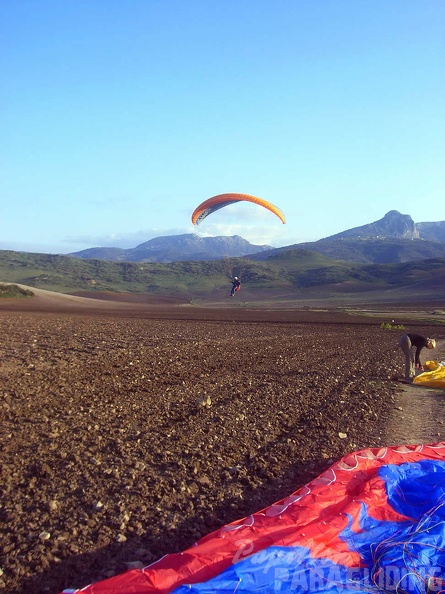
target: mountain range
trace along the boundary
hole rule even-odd
[[[94,248],[70,255],[38,254],[0,250],[0,279],[5,282],[74,295],[97,296],[102,299],[147,300],[174,300],[179,303],[198,304],[226,307],[232,277],[237,274],[242,280],[242,290],[235,303],[271,304],[275,307],[287,307],[297,303],[352,303],[415,302],[443,304],[445,268],[444,223],[414,223],[409,216],[391,210],[379,221],[325,238],[316,242],[296,244],[279,248],[252,245],[240,237],[201,238],[192,234],[156,238],[127,251],[114,248]]]
[[[425,222],[415,223],[411,217],[392,209],[381,219],[366,225],[346,230],[315,242],[307,242],[276,248],[266,245],[254,245],[239,236],[225,237],[200,237],[194,234],[188,234],[158,237],[128,249],[108,247],[96,247],[68,254],[73,257],[87,260],[94,259],[116,262],[149,262],[166,263],[186,261],[205,261],[218,260],[230,257],[248,257],[255,260],[266,260],[273,255],[295,249],[315,252],[336,260],[364,263],[393,263],[445,257],[445,222]]]
[[[163,236],[155,238],[129,249],[125,249],[109,247],[96,247],[69,254],[71,256],[86,259],[98,259],[118,262],[151,262],[166,263],[178,261],[190,261],[217,260],[226,257],[242,257],[273,249],[270,245],[254,245],[239,236],[200,237],[194,234],[181,234],[183,235]]]

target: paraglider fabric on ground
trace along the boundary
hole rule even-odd
[[[443,589],[445,573],[445,442],[428,445],[410,445],[358,451],[344,457],[317,478],[284,499],[250,516],[227,525],[203,538],[182,553],[169,554],[144,569],[130,571],[82,589],[83,594],[136,594],[163,593],[186,594],[299,592],[349,594],[368,592],[424,593]]]
[[[445,389],[445,361],[440,363],[433,361],[427,361],[425,364],[425,368],[428,370],[414,378],[413,383],[417,385],[426,387],[435,388],[440,388]]]

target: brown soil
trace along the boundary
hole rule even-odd
[[[392,445],[406,443],[416,444],[425,443],[431,443],[435,441],[445,441],[445,393],[443,389],[431,389],[419,386],[403,386],[402,390],[396,394],[393,411],[386,425],[386,445]],[[443,354],[445,347],[445,341],[441,340],[436,350],[441,349]]]
[[[403,373],[403,362],[396,343],[401,331],[382,330],[377,319],[330,311],[291,310],[203,309],[167,304],[110,302],[40,293],[35,298],[0,301],[0,395],[1,427],[0,588],[9,593],[56,593],[67,587],[80,587],[139,565],[143,566],[169,552],[178,552],[223,524],[248,515],[290,494],[319,474],[334,461],[351,450],[399,443],[432,442],[441,440],[443,411],[441,392],[405,386],[394,380]],[[409,318],[409,329],[442,338],[437,329]],[[441,356],[443,339],[428,357]]]

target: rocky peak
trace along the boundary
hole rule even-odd
[[[332,236],[332,237],[367,238],[380,238],[419,239],[420,237],[417,227],[410,215],[404,215],[395,210],[391,210],[381,219],[372,223],[351,229]]]
[[[410,215],[404,215],[395,210],[391,210],[379,221],[373,224],[375,225],[379,225],[383,232],[384,236],[391,237],[409,239],[419,239],[419,232],[413,220]]]

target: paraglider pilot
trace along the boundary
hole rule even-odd
[[[417,368],[423,371],[423,367],[420,361],[420,353],[423,348],[434,349],[436,346],[436,340],[416,334],[405,334],[400,338],[399,345],[405,356],[405,380],[408,382],[412,382],[415,375],[415,369]],[[416,349],[414,354],[412,349]]]
[[[240,290],[241,283],[239,279],[235,276],[232,281],[232,287],[230,295],[232,297],[234,297],[235,293],[235,292]]]

